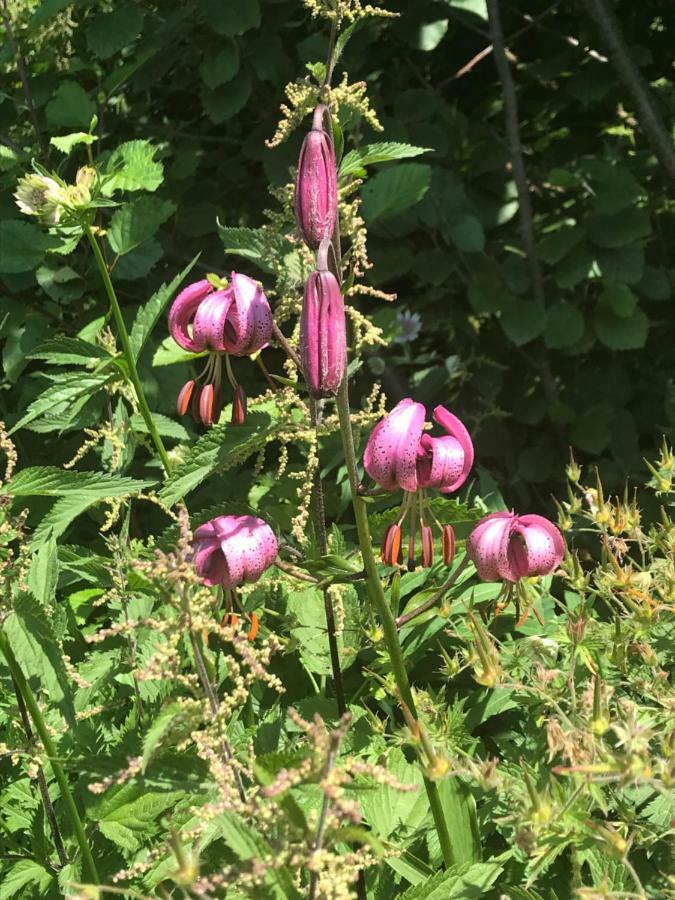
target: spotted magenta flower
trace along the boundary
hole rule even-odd
[[[243,274],[232,272],[230,282],[218,289],[207,279],[193,283],[180,292],[172,304],[169,314],[169,331],[180,347],[194,353],[209,352],[206,367],[198,378],[189,380],[181,389],[177,401],[177,412],[183,416],[190,407],[195,422],[209,425],[218,419],[225,401],[222,386],[223,367],[235,393],[233,421],[237,425],[244,421],[246,402],[243,390],[234,377],[229,356],[247,356],[258,352],[270,341],[272,334],[272,312],[260,283]]]
[[[250,515],[217,516],[196,529],[194,536],[194,566],[203,583],[209,586],[220,585],[230,590],[244,583],[255,583],[275,561],[278,550],[277,540],[271,528],[263,519]]]
[[[338,209],[336,164],[332,142],[330,137],[323,127],[323,122],[327,109],[325,105],[321,104],[314,110],[312,128],[304,138],[299,159],[295,190],[295,211],[298,228],[304,242],[311,248],[316,250],[324,238],[332,238]]]
[[[430,566],[433,562],[433,532],[427,521],[425,509],[426,490],[432,488],[446,494],[458,490],[465,481],[473,464],[474,450],[470,435],[462,422],[444,407],[439,405],[433,411],[433,420],[445,430],[445,435],[433,436],[425,431],[426,410],[423,404],[406,397],[375,427],[368,438],[364,454],[364,467],[369,476],[385,490],[403,489],[404,496],[398,519],[385,533],[382,551],[383,563],[397,565],[401,542],[400,533],[401,525],[407,518],[409,522],[408,569],[415,569],[415,533],[419,518],[422,549],[422,566]],[[439,524],[431,512],[431,516],[441,532],[444,563],[449,565],[454,555],[455,544],[452,526]]]
[[[502,511],[486,516],[475,526],[468,539],[466,552],[474,564],[480,578],[484,581],[506,581],[515,583],[524,577],[549,575],[561,564],[565,550],[564,540],[558,528],[546,518],[533,514],[519,516],[512,512]]]
[[[300,326],[300,348],[303,372],[311,396],[318,398],[336,395],[344,378],[347,358],[345,307],[340,285],[327,265],[327,255],[331,242],[326,238],[321,244],[317,257],[317,268],[308,278],[305,284]]]

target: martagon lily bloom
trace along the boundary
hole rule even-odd
[[[334,274],[328,270],[327,257],[331,242],[326,238],[321,244],[317,257],[317,269],[306,279],[300,325],[300,348],[303,372],[311,396],[317,398],[335,396],[344,378],[347,358],[345,308],[340,286]]]
[[[183,416],[189,408],[196,422],[210,425],[218,419],[224,403],[222,384],[223,366],[234,391],[233,424],[240,424],[244,421],[246,409],[245,393],[234,377],[229,356],[249,356],[261,350],[271,340],[273,320],[270,307],[260,283],[243,274],[232,272],[230,282],[218,289],[207,279],[193,283],[180,292],[172,304],[169,315],[169,330],[174,340],[185,350],[195,353],[209,351],[206,367],[198,378],[189,380],[182,388],[177,399],[177,412]]]
[[[535,514],[517,515],[513,512],[501,511],[487,516],[476,525],[467,540],[467,554],[474,564],[479,577],[485,581],[504,581],[504,604],[497,604],[498,610],[508,603],[515,589],[517,607],[521,599],[527,601],[521,579],[534,576],[550,575],[561,564],[565,551],[565,544],[562,535],[556,526],[546,518]],[[527,617],[530,604],[525,602],[525,615],[521,622]],[[535,615],[540,618],[535,608]]]
[[[369,476],[386,490],[403,489],[404,496],[397,521],[387,529],[382,546],[382,561],[390,565],[397,565],[401,544],[401,526],[405,519],[409,518],[408,569],[414,569],[416,561],[415,538],[417,523],[419,518],[422,551],[421,560],[424,567],[432,565],[434,552],[433,534],[425,509],[426,489],[433,488],[444,494],[458,490],[465,481],[473,464],[474,452],[470,435],[462,422],[441,405],[433,410],[433,419],[447,432],[440,436],[433,436],[425,432],[426,411],[424,405],[406,397],[376,425],[368,439],[364,454],[364,467]],[[444,526],[430,513],[441,533],[444,562],[449,565],[454,557],[455,542],[453,529],[448,524]]]
[[[295,190],[295,211],[298,228],[304,242],[312,249],[316,250],[324,239],[332,237],[338,209],[336,164],[332,142],[330,137],[323,127],[323,123],[327,110],[326,105],[320,104],[314,110],[312,128],[305,137],[300,153]]]
[[[210,586],[221,585],[227,592],[244,583],[255,583],[276,560],[278,549],[277,540],[271,528],[264,520],[252,515],[229,515],[215,517],[196,529],[194,536],[194,567],[204,584]]]

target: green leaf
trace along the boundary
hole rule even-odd
[[[128,784],[112,796],[106,795],[106,802],[102,803],[93,816],[97,818],[100,831],[111,841],[126,850],[132,852],[138,849],[145,839],[156,832],[156,821],[165,811],[175,805],[177,801],[184,798],[184,793],[176,791],[160,793],[150,791],[136,784]]]
[[[39,227],[32,223],[14,220],[0,221],[0,273],[4,274],[28,272],[36,268],[41,263],[45,253],[55,245],[55,241]]]
[[[85,90],[78,83],[71,81],[64,81],[59,86],[53,98],[46,106],[46,116],[49,123],[57,126],[80,127],[88,128],[92,118],[96,111],[96,105]]]
[[[161,491],[163,501],[171,505],[192,491],[215,471],[228,469],[244,461],[248,456],[262,448],[267,441],[273,437],[281,426],[278,422],[278,414],[275,402],[271,400],[250,410],[244,423],[233,428],[228,422],[212,428],[196,442],[185,459],[170,476]]]
[[[623,317],[631,317],[636,308],[637,304],[637,298],[626,284],[610,284],[605,287],[601,296],[601,303],[618,316]]]
[[[44,466],[22,469],[4,487],[4,491],[14,497],[37,496],[55,496],[69,495],[75,492],[88,494],[97,498],[115,497],[138,492],[154,485],[155,481],[136,479],[109,473],[95,472],[80,472],[52,467]]]
[[[137,312],[129,337],[130,344],[135,358],[137,361],[166,306],[172,298],[180,285],[190,272],[199,258],[199,253],[191,261],[169,284],[163,284]]]
[[[102,359],[112,359],[110,353],[102,346],[90,343],[77,338],[63,337],[56,337],[43,342],[28,354],[30,359],[41,359],[56,365],[88,365]]]
[[[71,680],[66,670],[59,645],[43,607],[27,594],[22,594],[16,598],[12,612],[5,621],[3,626],[19,664],[27,678],[38,677],[42,688],[57,706],[71,728],[76,728],[75,712],[71,691]]]
[[[572,303],[561,301],[548,308],[546,324],[544,331],[544,339],[547,347],[554,349],[562,349],[573,346],[581,339],[584,333],[584,319],[582,314]]]
[[[54,268],[45,265],[40,267],[35,273],[36,280],[44,291],[54,300],[69,302],[82,296],[86,288],[86,284],[79,274],[68,266],[61,266]]]
[[[487,863],[477,863],[467,866],[454,866],[448,870],[437,874],[411,888],[401,895],[401,900],[470,900],[483,896],[495,882],[504,868],[496,862]]]
[[[368,823],[380,837],[387,838],[397,829],[403,825],[412,830],[418,827],[430,812],[424,790],[422,776],[418,766],[407,762],[400,749],[396,748],[388,753],[386,761],[387,772],[400,783],[415,786],[418,790],[402,792],[388,785],[378,785],[376,789],[361,791],[361,808]]]
[[[574,247],[556,266],[554,277],[557,285],[562,288],[570,288],[596,274],[594,256],[584,245]]]
[[[632,205],[646,196],[646,192],[628,169],[618,164],[614,164],[600,159],[587,159],[582,161],[580,168],[586,175],[594,188],[594,205],[597,212],[612,215]]]
[[[634,244],[615,249],[598,249],[595,254],[595,270],[593,274],[600,274],[605,282],[615,282],[629,284],[636,284],[642,278],[644,270],[644,248],[639,244]]]
[[[106,196],[110,196],[117,190],[139,191],[137,190],[155,191],[163,181],[163,164],[153,158],[159,149],[146,140],[134,140],[121,145],[112,153],[107,162],[105,171],[109,177],[106,178],[102,187],[102,191]]]
[[[0,887],[0,900],[9,900],[19,894],[23,897],[46,897],[53,882],[53,875],[40,864],[30,859],[23,859],[4,872],[2,883]],[[24,889],[30,885],[34,886],[28,895]]]
[[[232,813],[225,813],[217,819],[224,841],[237,856],[241,860],[268,858],[274,858],[275,852],[265,839],[239,817]],[[298,900],[301,896],[295,888],[290,873],[286,867],[273,868],[269,867],[265,874],[265,900]]]
[[[188,440],[190,436],[184,426],[172,419],[159,413],[153,412],[152,417],[157,430],[162,437],[168,437],[183,441]],[[131,427],[135,432],[142,433],[148,433],[147,426],[143,418],[139,413],[131,417],[129,421]]]
[[[646,297],[652,300],[666,300],[670,298],[672,291],[672,285],[666,269],[662,267],[649,266],[645,266],[643,274],[641,279],[637,285],[637,290]]]
[[[448,226],[448,234],[457,248],[465,252],[480,252],[484,249],[485,241],[485,234],[482,226],[479,220],[473,215],[467,214],[462,217],[458,222]]]
[[[201,353],[191,353],[185,350],[175,343],[172,337],[169,336],[164,339],[155,352],[152,363],[153,367],[159,367],[173,365],[179,363],[188,362],[207,355],[208,350]]]
[[[614,350],[621,350],[638,349],[644,346],[648,337],[649,321],[644,312],[636,307],[631,315],[617,315],[612,310],[602,306],[597,309],[594,318],[595,331],[600,341],[606,346]]]
[[[139,35],[142,29],[144,16],[141,8],[135,5],[121,5],[113,8],[110,12],[101,13],[88,22],[87,33],[87,44],[90,50],[100,59],[107,59],[113,56],[126,47]]]
[[[367,222],[371,222],[393,216],[413,206],[425,196],[431,183],[431,167],[425,164],[413,163],[404,163],[379,172],[363,186],[363,194],[362,213]]]
[[[199,6],[208,25],[215,32],[222,35],[239,35],[251,29],[259,29],[261,17],[259,4],[258,0],[241,0],[237,2],[224,4],[218,0],[199,0]]]
[[[142,196],[137,199],[123,206],[115,212],[110,223],[107,234],[110,245],[115,253],[122,255],[129,252],[149,238],[153,236],[159,228],[173,213],[176,207],[172,202],[155,197],[147,196]]]
[[[546,263],[553,264],[560,262],[584,237],[584,232],[583,228],[576,226],[571,227],[567,226],[558,229],[544,236],[538,246],[538,252],[541,259]]]
[[[351,151],[343,158],[339,171],[340,176],[344,177],[359,172],[366,166],[393,161],[406,158],[415,157],[429,152],[433,152],[433,148],[418,147],[410,144],[394,142],[380,142],[362,147]]]
[[[209,89],[213,89],[232,80],[239,70],[240,62],[240,55],[238,45],[233,41],[216,53],[206,55],[200,67],[200,72],[202,79]]]
[[[447,4],[458,11],[470,13],[476,16],[486,22],[488,21],[488,17],[486,0],[444,0]]]
[[[28,576],[28,586],[34,598],[43,606],[49,605],[54,598],[58,580],[59,566],[56,541],[52,537],[44,542],[33,556]]]
[[[502,313],[500,320],[503,329],[511,341],[517,346],[522,346],[542,334],[546,325],[546,310],[531,300],[515,299]]]
[[[291,633],[299,645],[301,657],[306,668],[314,674],[325,676],[331,674],[332,670],[323,596],[321,592],[311,587],[303,590],[295,590],[289,595],[287,610],[298,622],[292,626]],[[342,600],[344,611],[344,627],[337,640],[341,666],[344,672],[354,661],[361,644],[358,597],[353,585],[344,585]]]
[[[422,51],[429,52],[435,50],[447,33],[449,23],[449,19],[441,19],[430,23],[422,25],[419,30],[418,45],[418,49]]]
[[[57,137],[50,138],[50,144],[54,146],[60,151],[65,154],[69,154],[72,150],[74,146],[81,144],[92,145],[96,140],[96,136],[85,132],[80,131]]]
[[[649,214],[645,209],[633,207],[623,211],[619,214],[611,215],[598,214],[589,216],[586,222],[586,230],[591,240],[597,245],[604,248],[618,248],[634,242],[651,234],[651,224]]]
[[[155,718],[143,739],[142,762],[141,772],[145,773],[149,764],[170,732],[171,744],[176,744],[189,735],[189,731],[194,727],[194,723],[186,713],[185,706],[177,701],[165,707]]]
[[[202,103],[205,111],[209,117],[214,123],[219,124],[232,118],[246,106],[252,91],[252,83],[248,74],[242,73],[235,79],[227,84],[213,90],[204,89],[201,94]]]
[[[468,785],[456,777],[450,777],[441,781],[438,786],[441,802],[446,819],[449,824],[450,841],[455,861],[459,864],[466,864],[480,862],[482,856],[480,835],[477,817],[475,799]]]
[[[61,376],[31,403],[23,417],[13,426],[9,433],[10,435],[42,416],[48,413],[52,415],[63,409],[64,406],[70,406],[75,401],[83,397],[92,395],[113,377],[110,372],[67,374]]]
[[[217,225],[219,234],[224,245],[225,254],[232,254],[243,257],[255,263],[259,268],[270,273],[274,271],[269,259],[270,253],[281,253],[282,241],[277,241],[270,249],[270,239],[263,229],[255,229],[223,226],[218,221]]]

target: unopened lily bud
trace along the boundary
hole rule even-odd
[[[327,255],[330,244],[326,240],[322,245],[317,258],[317,270],[311,273],[305,284],[300,330],[300,348],[303,372],[311,396],[317,398],[337,395],[345,374],[347,357],[345,308],[340,286],[336,278],[327,268]]]
[[[381,556],[382,562],[386,565],[393,566],[398,564],[401,546],[401,529],[399,524],[392,524],[387,529],[384,536],[381,549]]]
[[[247,407],[247,398],[246,393],[242,385],[238,384],[235,390],[233,399],[231,423],[234,425],[242,425],[246,419]]]
[[[332,141],[323,126],[323,119],[327,109],[324,105],[318,105],[314,112],[312,129],[304,139],[299,158],[295,192],[295,211],[298,228],[303,239],[310,248],[317,249],[323,239],[332,238],[335,226],[338,205],[337,196],[337,179],[335,159]]]

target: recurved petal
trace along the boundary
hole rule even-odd
[[[224,349],[229,353],[240,356],[249,355],[257,352],[268,344],[272,335],[272,315],[269,303],[259,282],[241,273],[231,272],[231,286],[234,292],[234,301],[228,311],[224,332]]]
[[[530,514],[517,517],[512,530],[522,537],[527,558],[527,576],[546,575],[554,571],[561,563],[565,552],[565,544],[562,535],[556,526],[546,518],[535,514]]]
[[[234,293],[230,285],[227,289],[213,292],[200,303],[195,315],[193,327],[194,341],[203,348],[207,348],[221,352],[225,350],[224,331],[228,312],[232,305]]]
[[[368,439],[364,453],[364,466],[370,477],[384,488],[390,490],[400,488],[412,492],[417,489],[417,453],[424,428],[425,408],[421,403],[416,403],[410,397],[398,402],[396,407],[375,426]]]
[[[457,441],[463,453],[462,469],[454,483],[443,488],[444,492],[458,490],[468,476],[474,461],[474,448],[470,434],[461,420],[440,404],[433,410],[433,418],[447,433],[451,437]]]
[[[225,562],[220,547],[220,543],[214,539],[200,540],[196,545],[194,560],[195,569],[205,585],[211,586],[222,583],[222,580],[225,573]]]
[[[481,520],[471,533],[467,541],[467,554],[474,564],[479,576],[483,581],[514,580],[509,564],[508,554],[509,538],[515,514],[504,511],[489,515]]]
[[[465,453],[463,447],[457,439],[451,436],[433,437],[425,433],[421,439],[417,462],[417,472],[418,482],[421,487],[430,487],[446,493],[457,489],[465,481]]]
[[[206,345],[200,343],[196,337],[191,337],[189,333],[189,326],[200,304],[214,289],[208,280],[204,279],[190,285],[180,292],[173,302],[169,312],[168,322],[170,332],[173,338],[182,348],[191,352],[201,352]]]

